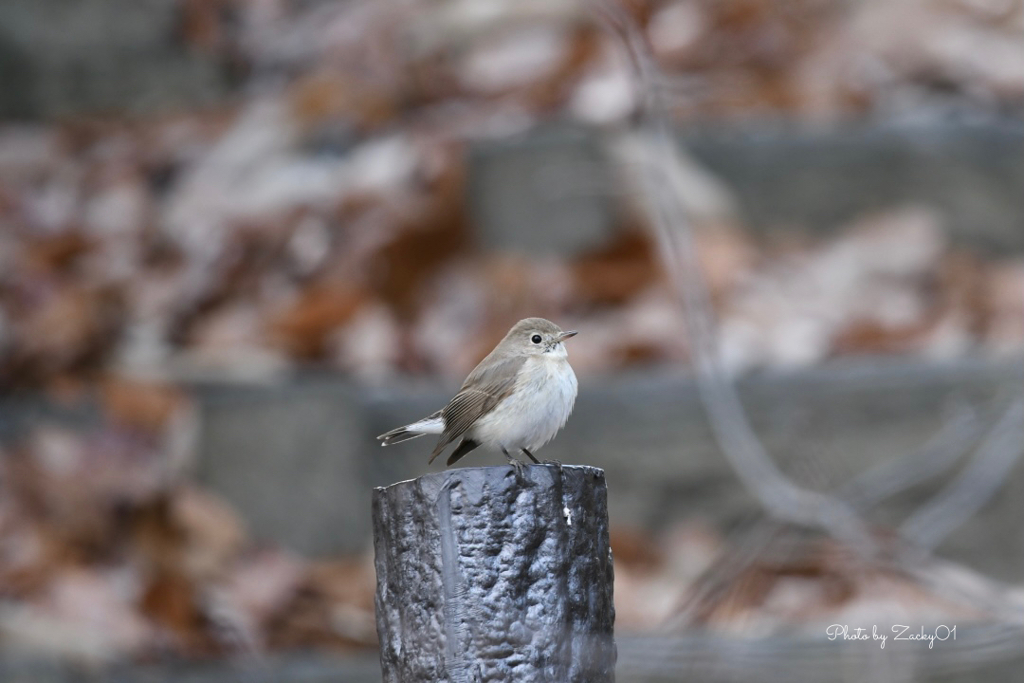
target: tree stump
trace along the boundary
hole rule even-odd
[[[520,480],[511,467],[459,468],[375,489],[373,499],[375,562],[377,579],[376,612],[384,683],[476,683],[486,681],[525,683],[612,683],[616,653],[613,638],[613,571],[608,532],[607,493],[603,469],[576,466],[536,465],[526,467]]]

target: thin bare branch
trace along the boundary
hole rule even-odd
[[[917,451],[883,462],[867,470],[839,489],[837,495],[858,510],[865,510],[888,498],[945,472],[969,452],[981,435],[981,425],[974,410],[965,405],[960,407],[949,421]]]
[[[902,536],[925,548],[932,549],[938,545],[953,531],[978,511],[991,497],[1003,482],[1008,472],[1024,452],[1024,399],[1016,399],[993,428],[973,458],[957,478],[907,520],[899,529]]]
[[[767,452],[752,428],[733,385],[719,362],[713,316],[706,287],[701,275],[687,209],[673,180],[678,176],[681,165],[677,143],[672,132],[662,89],[654,85],[662,80],[646,42],[632,18],[613,2],[599,4],[600,15],[623,41],[629,52],[645,107],[640,144],[639,175],[649,202],[661,255],[683,305],[700,396],[718,443],[742,483],[775,518],[805,526],[823,528],[867,551],[873,544],[853,508],[844,502],[825,494],[800,487],[785,476]]]

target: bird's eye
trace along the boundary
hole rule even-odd
[[[536,334],[532,336],[531,341],[535,344],[540,344],[542,340],[541,336]]]

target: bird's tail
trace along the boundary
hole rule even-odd
[[[441,411],[437,412],[423,419],[405,426],[394,429],[377,437],[382,446],[387,446],[428,434],[441,434],[444,430],[444,424]]]

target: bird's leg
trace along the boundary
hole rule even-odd
[[[534,464],[540,464],[540,460],[539,462],[535,457],[529,450],[525,448],[521,448],[520,450],[524,453],[532,460]]]
[[[511,465],[516,474],[517,479],[522,481],[525,476],[525,464],[519,460],[511,456],[509,452],[503,447],[501,449],[508,461],[509,465]]]
[[[542,463],[537,460],[529,450],[523,448],[522,451],[532,459],[534,463],[541,464],[545,464],[556,465],[561,468],[563,464],[557,460],[546,460]]]

